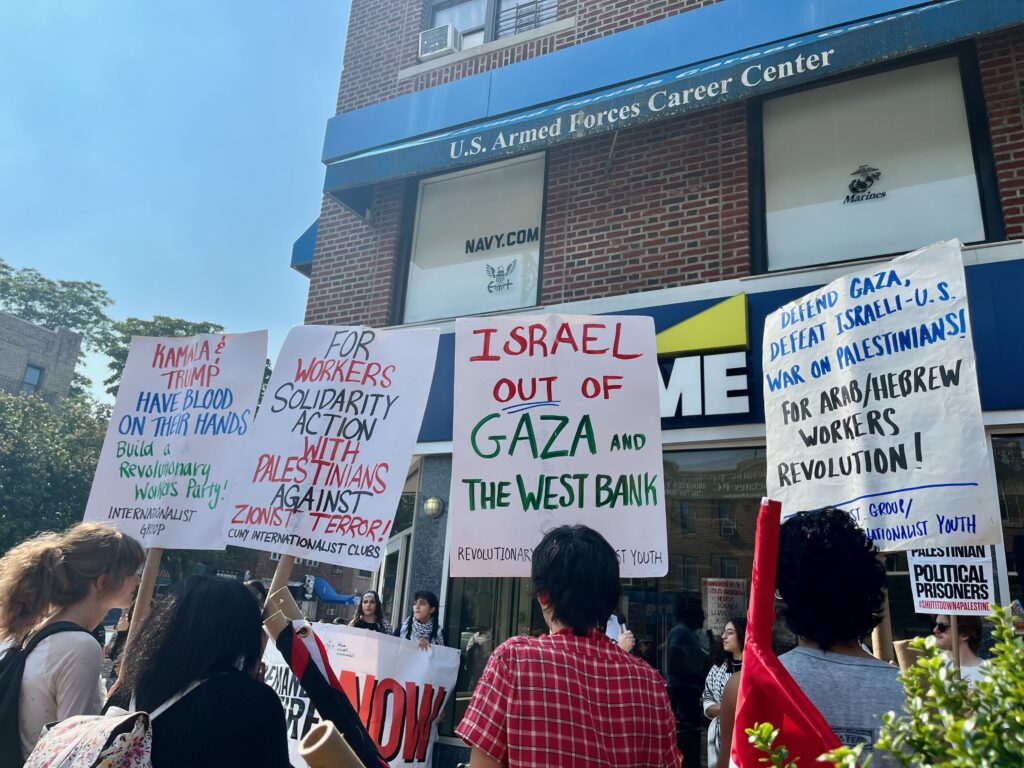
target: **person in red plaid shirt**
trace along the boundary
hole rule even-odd
[[[600,534],[584,525],[558,527],[546,534],[534,552],[532,562],[532,586],[551,634],[537,638],[521,636],[509,639],[492,652],[467,711],[456,731],[472,748],[470,768],[550,768],[659,768],[680,766],[683,760],[676,744],[675,721],[662,678],[650,665],[622,650],[604,634],[605,624],[622,595],[616,552]]]

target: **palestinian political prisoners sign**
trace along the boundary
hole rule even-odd
[[[421,422],[434,367],[439,334],[435,329],[384,331],[361,327],[302,326],[291,329],[281,350],[249,441],[243,446],[224,528],[228,544],[309,558],[365,570],[376,569],[388,539]]]
[[[83,519],[107,522],[151,547],[183,549],[224,549],[222,531],[226,505],[226,494],[233,471],[233,457],[251,429],[266,360],[267,334],[263,331],[239,334],[209,334],[184,338],[133,337]]]
[[[961,546],[935,549],[910,550],[907,554],[915,612],[924,614],[989,615],[994,598],[993,566],[988,546]]]
[[[601,532],[618,552],[622,577],[658,577],[667,574],[668,564],[660,431],[658,378],[653,321],[647,317],[598,317],[553,315],[465,318],[456,320],[455,385],[451,498],[451,576],[529,576],[532,552],[546,530],[562,524],[583,523]]]
[[[703,584],[702,596],[705,619],[704,626],[716,635],[720,635],[729,621],[736,617],[746,617],[748,602],[747,579],[707,578],[702,580]]]
[[[432,645],[428,651],[420,650],[417,642],[347,626],[315,623],[313,629],[326,648],[329,660],[341,686],[386,760],[393,766],[431,766],[432,747],[437,735],[437,723],[456,681],[460,657],[458,649]],[[271,642],[264,652],[265,680],[280,696],[285,713],[291,761],[294,768],[305,768],[306,764],[298,755],[299,742],[321,719],[277,648]]]
[[[888,262],[853,272],[781,308],[765,320],[763,355],[769,497],[782,501],[783,515],[833,505],[848,510],[882,551],[964,544],[988,544],[1000,541],[998,507],[992,476],[988,442],[983,427],[963,265],[958,241],[936,244]]]

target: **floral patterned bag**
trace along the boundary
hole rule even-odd
[[[144,712],[127,712],[115,708],[105,715],[72,717],[48,726],[25,764],[25,768],[150,768],[152,743],[151,721],[179,700],[203,681],[197,681],[148,714]]]

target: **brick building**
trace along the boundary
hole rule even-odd
[[[660,334],[710,309],[745,313],[745,350],[696,343],[663,358],[661,400],[670,557],[668,577],[626,582],[622,613],[644,648],[656,649],[671,626],[675,600],[706,601],[708,580],[749,577],[756,503],[764,491],[764,408],[760,387],[763,318],[779,306],[851,269],[944,239],[960,238],[964,247],[983,409],[992,445],[1007,547],[994,549],[1000,602],[1022,595],[1013,554],[1024,536],[1024,396],[1018,384],[1024,355],[1018,294],[1024,274],[1024,7],[1018,0],[668,0],[664,2],[549,0],[353,0],[336,116],[327,123],[325,196],[318,220],[296,244],[291,264],[310,277],[307,323],[440,326],[443,333],[432,392],[407,490],[416,500],[411,525],[394,538],[377,581],[389,588],[396,617],[410,588],[430,588],[441,596],[446,637],[464,649],[473,633],[488,633],[495,643],[540,625],[525,582],[509,579],[448,579],[447,519],[423,514],[427,498],[447,502],[451,467],[453,317],[488,312],[642,313],[651,315]],[[894,632],[898,637],[927,629],[910,608],[905,558],[889,557]],[[464,754],[450,736],[474,683],[466,665],[435,761],[447,767]]]
[[[81,338],[77,333],[63,329],[51,330],[0,311],[0,390],[9,392],[36,395],[52,405],[66,396],[70,388],[80,348]]]

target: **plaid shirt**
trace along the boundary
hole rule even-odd
[[[586,637],[576,637],[568,629],[556,634],[533,638],[520,636],[509,639],[492,653],[467,711],[456,731],[465,741],[512,768],[556,768],[563,766],[577,768],[677,768],[683,760],[676,744],[675,722],[661,676],[643,661],[624,652],[604,634],[595,631]]]

